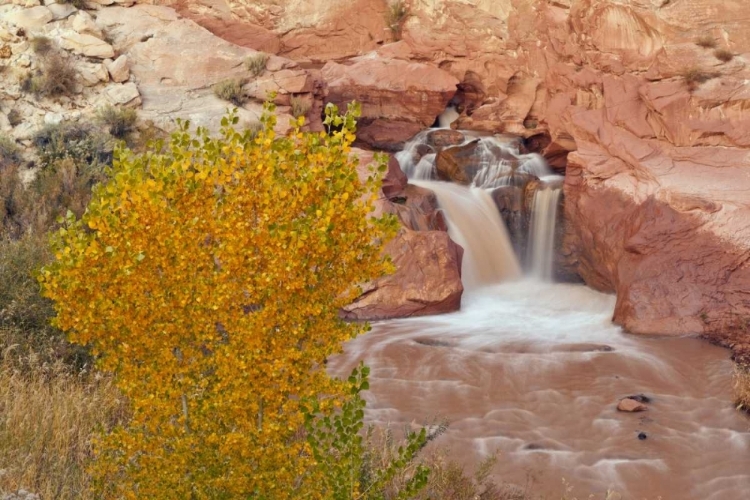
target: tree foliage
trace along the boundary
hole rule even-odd
[[[330,133],[301,133],[302,118],[284,138],[274,135],[273,107],[268,105],[260,133],[237,132],[234,114],[224,119],[217,139],[201,128],[191,134],[188,122],[182,123],[163,154],[161,144],[141,156],[118,148],[109,181],[95,188],[85,216],[78,220],[71,213],[52,241],[56,260],[39,275],[46,296],[55,301],[57,325],[75,342],[90,346],[101,368],[115,373],[117,384],[132,406],[132,420],[97,441],[94,473],[104,497],[179,499],[194,498],[323,498],[312,449],[304,437],[303,401],[318,400],[316,411],[326,415],[341,404],[346,385],[327,376],[324,369],[325,358],[341,349],[341,343],[367,330],[367,325],[340,321],[337,311],[359,293],[357,285],[387,272],[391,265],[382,258],[382,246],[397,228],[393,218],[371,218],[373,196],[385,165],[382,158],[365,183],[359,180],[350,150],[357,112],[354,106],[342,117],[330,106],[325,121]]]

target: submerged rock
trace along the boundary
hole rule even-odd
[[[624,398],[619,401],[617,406],[617,410],[624,412],[638,412],[645,411],[648,409],[645,404],[633,399],[628,398]]]

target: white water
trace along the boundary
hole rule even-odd
[[[546,281],[552,281],[553,273],[553,261],[555,238],[555,231],[557,216],[557,211],[561,192],[561,188],[545,183],[534,194],[529,233],[529,244],[528,248],[531,276]],[[542,181],[562,179],[554,175],[554,179],[545,176]]]
[[[448,106],[442,114],[438,118],[438,123],[441,128],[449,128],[454,121],[458,119],[459,114],[454,106]]]
[[[410,181],[416,185],[432,190],[438,198],[438,202],[446,217],[450,237],[465,249],[462,264],[462,281],[466,290],[472,290],[482,286],[515,279],[521,276],[520,265],[511,245],[506,228],[491,197],[485,190],[478,188],[470,188],[456,184],[434,181],[416,181]]]

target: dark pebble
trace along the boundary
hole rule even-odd
[[[646,440],[648,436],[647,435],[645,432],[640,432],[638,435],[638,439],[641,440]]]

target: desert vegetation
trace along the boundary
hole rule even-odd
[[[386,13],[386,24],[392,35],[395,40],[400,40],[404,23],[410,12],[408,4],[403,0],[395,0],[388,5]]]
[[[733,53],[727,49],[716,49],[714,52],[714,56],[719,60],[723,62],[727,62],[731,61],[734,57]]]
[[[269,58],[268,54],[261,52],[255,54],[246,58],[245,65],[248,70],[253,77],[258,77],[265,71],[267,63]]]
[[[214,94],[221,99],[232,103],[237,106],[241,106],[247,101],[247,97],[245,96],[242,88],[243,82],[239,79],[227,79],[215,84],[213,87]]]

